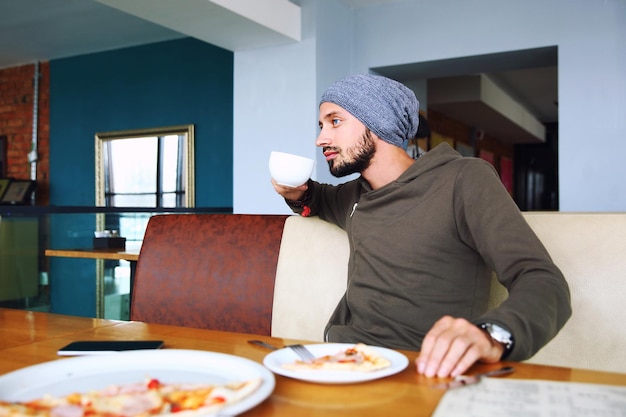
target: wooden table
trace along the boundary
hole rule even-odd
[[[125,260],[130,262],[130,291],[129,298],[132,299],[132,293],[137,262],[139,257],[140,245],[137,247],[127,248],[123,250],[115,249],[45,249],[45,256],[89,259],[100,260]],[[96,317],[104,318],[104,285],[103,266],[99,265],[96,269],[95,280],[96,278]]]
[[[97,259],[116,260],[124,260],[136,262],[138,260],[140,248],[135,248],[131,249],[126,249],[122,250],[116,249],[45,249],[45,255],[48,256],[79,258]]]
[[[261,363],[268,350],[248,344],[247,340],[257,338],[278,345],[288,344],[294,341],[253,335],[196,329],[162,325],[75,317],[0,308],[0,374],[50,360],[62,360],[55,354],[59,348],[74,340],[127,339],[161,339],[165,341],[165,348],[192,349],[220,352],[244,357]],[[246,417],[259,416],[357,416],[361,417],[390,415],[396,417],[409,416],[413,417],[428,416],[432,414],[443,394],[441,390],[434,389],[432,385],[443,380],[426,378],[417,374],[411,364],[407,369],[395,375],[381,379],[364,383],[343,385],[327,385],[304,382],[276,375],[276,386],[272,395],[258,406],[242,415]],[[586,382],[626,386],[626,374],[601,372],[518,363],[509,363],[517,369],[509,378]],[[501,364],[489,365],[477,365],[472,369],[472,373],[500,367]],[[412,363],[418,352],[402,351]]]

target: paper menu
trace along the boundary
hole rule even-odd
[[[626,387],[583,383],[560,382],[537,380],[522,380],[499,378],[484,378],[480,383],[447,391],[438,405],[432,417],[589,417],[626,417]]]

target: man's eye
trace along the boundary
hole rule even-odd
[[[335,126],[339,124],[340,122],[341,121],[337,118],[333,118],[335,119],[332,119],[332,123],[334,127]]]

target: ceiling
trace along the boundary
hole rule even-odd
[[[297,41],[296,37],[273,27],[219,6],[225,0],[140,0],[152,6],[129,10],[130,3],[124,0],[0,0],[0,69],[50,60],[192,36],[233,51]],[[532,117],[541,123],[558,123],[556,47],[524,51],[387,67],[374,69],[380,73],[408,83],[414,80],[473,74],[485,74],[506,96],[515,101]],[[437,110],[490,134],[497,132],[516,144],[542,141],[523,131],[517,123],[512,123],[496,109],[487,106],[479,100],[440,106]],[[365,7],[397,0],[340,0],[351,8]],[[192,15],[179,5],[182,1],[195,11]],[[147,13],[156,9],[162,13]]]

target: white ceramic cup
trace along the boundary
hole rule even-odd
[[[269,160],[269,169],[272,178],[280,185],[291,187],[297,187],[306,183],[311,176],[314,166],[314,160],[309,158],[282,152],[272,151]]]

